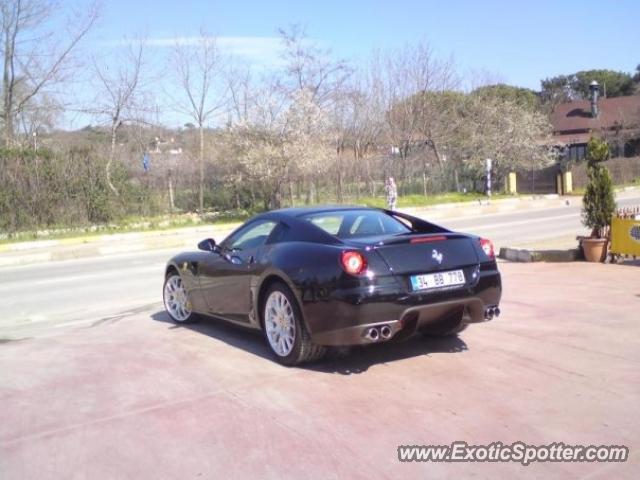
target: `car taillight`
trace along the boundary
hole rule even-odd
[[[356,251],[344,251],[341,255],[341,264],[343,269],[348,273],[354,275],[359,275],[366,270],[367,264],[365,259],[362,254]]]
[[[482,238],[480,240],[480,245],[482,249],[487,256],[492,259],[495,259],[495,253],[493,244],[490,240]]]

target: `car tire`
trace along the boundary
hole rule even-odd
[[[282,283],[277,282],[270,286],[266,292],[261,303],[261,317],[264,334],[268,345],[276,357],[278,362],[287,366],[292,366],[319,360],[326,354],[326,347],[313,343],[305,325],[297,300],[288,287]]]
[[[166,312],[173,321],[178,324],[186,324],[195,322],[198,318],[196,314],[191,310],[191,303],[187,292],[180,275],[176,272],[171,272],[166,276],[163,288],[163,302]]]

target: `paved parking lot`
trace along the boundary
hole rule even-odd
[[[54,336],[5,342],[0,345],[0,478],[92,478],[404,478],[471,476],[490,479],[500,476],[536,477],[637,478],[640,460],[640,275],[638,265],[546,264],[503,264],[504,298],[501,318],[485,324],[472,326],[458,338],[446,340],[413,339],[407,342],[354,350],[348,355],[305,368],[284,368],[273,362],[261,336],[209,320],[189,328],[173,326],[159,307],[66,330]],[[457,439],[476,444],[523,442],[534,444],[621,444],[631,447],[630,460],[623,464],[540,463],[531,465],[483,463],[400,463],[397,459],[398,444],[447,444]]]

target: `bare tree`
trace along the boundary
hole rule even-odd
[[[485,159],[490,157],[494,162],[494,169],[501,173],[524,168],[530,169],[547,165],[553,161],[553,156],[548,146],[552,129],[547,116],[540,112],[529,109],[512,100],[486,96],[469,95],[465,97],[464,120],[459,129],[457,145],[467,167],[479,173],[483,171]]]
[[[360,75],[355,76],[337,93],[335,105],[329,110],[336,154],[335,163],[337,178],[337,194],[339,201],[343,199],[343,186],[346,166],[344,156],[345,152],[352,152],[353,166],[364,167],[364,178],[369,195],[375,195],[374,182],[375,175],[371,168],[370,155],[377,153],[377,147],[381,144],[384,124],[384,112],[379,101],[375,87],[365,73],[359,71]],[[358,167],[357,177],[362,173]]]
[[[248,119],[233,125],[229,132],[230,141],[234,143],[234,150],[247,178],[262,195],[265,208],[277,208],[281,206],[283,187],[293,178],[308,175],[321,176],[327,166],[327,160],[330,152],[328,139],[325,135],[328,130],[326,116],[316,103],[312,101],[310,92],[298,92],[291,98],[283,94],[278,85],[265,85],[250,105]]]
[[[66,35],[53,25],[61,6],[50,0],[0,0],[1,34],[0,45],[3,55],[2,98],[2,110],[1,117],[3,124],[4,142],[8,146],[14,142],[16,131],[16,117],[40,94],[54,84],[63,80],[71,65],[71,55],[92,27],[99,12],[94,4],[89,7],[85,17],[68,19],[69,26]]]
[[[119,65],[110,69],[94,60],[94,72],[98,83],[97,88],[98,94],[92,106],[86,109],[85,111],[96,116],[108,119],[110,136],[110,147],[108,160],[105,169],[108,186],[117,197],[118,191],[112,182],[111,171],[115,158],[118,131],[125,122],[142,122],[141,113],[143,109],[139,101],[141,86],[141,73],[143,57],[144,42],[136,42],[129,46]]]
[[[480,88],[493,85],[503,84],[507,83],[507,79],[503,75],[498,72],[483,68],[470,69],[464,72],[463,73],[463,90],[466,92],[471,92]]]
[[[236,64],[231,64],[227,71],[226,76],[230,101],[230,105],[228,122],[229,126],[235,122],[243,122],[248,120],[249,112],[249,106],[255,101],[254,97],[256,88],[254,84],[251,70],[249,66]]]
[[[38,97],[31,100],[16,117],[14,126],[16,134],[19,130],[27,141],[31,140],[33,148],[37,150],[38,140],[38,136],[53,129],[59,115],[63,112],[63,108],[56,99],[43,92]]]
[[[388,53],[381,58],[375,56],[371,68],[377,72],[377,81],[380,85],[379,90],[386,103],[387,134],[392,146],[399,153],[402,169],[401,178],[406,180],[408,157],[414,151],[429,147],[438,164],[443,164],[439,147],[443,140],[439,135],[447,130],[442,128],[443,124],[442,112],[438,95],[457,87],[457,79],[453,63],[450,59],[442,60],[436,56],[428,43],[421,42],[415,45],[406,45],[401,49]],[[427,161],[423,155],[422,173],[424,189],[426,192]]]
[[[344,198],[344,154],[348,147],[351,128],[351,112],[348,101],[347,103],[348,95],[346,91],[335,103],[334,107],[330,113],[332,138],[333,147],[335,151],[336,187],[336,195],[339,202],[342,202]]]
[[[217,48],[215,38],[202,31],[195,44],[176,41],[171,59],[172,67],[176,71],[177,79],[182,95],[177,99],[172,95],[177,109],[182,113],[189,116],[195,123],[199,131],[199,153],[198,157],[199,169],[199,209],[202,214],[204,210],[204,177],[205,147],[204,132],[208,122],[223,110],[227,104],[227,86],[224,82],[222,58]]]
[[[337,106],[343,87],[352,74],[352,68],[343,60],[335,59],[329,49],[324,49],[306,35],[305,28],[299,24],[294,24],[285,29],[281,28],[279,32],[283,48],[281,55],[285,65],[278,82],[285,95],[290,99],[305,98],[325,112]],[[304,168],[297,171],[302,175],[298,180],[304,183],[309,182],[314,188],[307,188],[307,201],[311,200],[312,190],[318,195],[319,175],[309,175]],[[290,193],[292,198],[293,186],[290,182]],[[295,178],[290,177],[292,183]]]
[[[305,29],[300,24],[295,24],[286,29],[278,29],[284,48],[282,57],[285,62],[285,71],[284,86],[290,94],[295,91],[306,91],[310,93],[312,101],[323,107],[335,100],[335,95],[353,72],[345,61],[333,59],[330,50],[321,48],[307,37]]]

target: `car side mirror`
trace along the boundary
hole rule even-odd
[[[212,252],[216,252],[220,249],[219,248],[216,244],[215,240],[211,238],[207,238],[199,242],[197,246],[199,250],[207,251]]]

